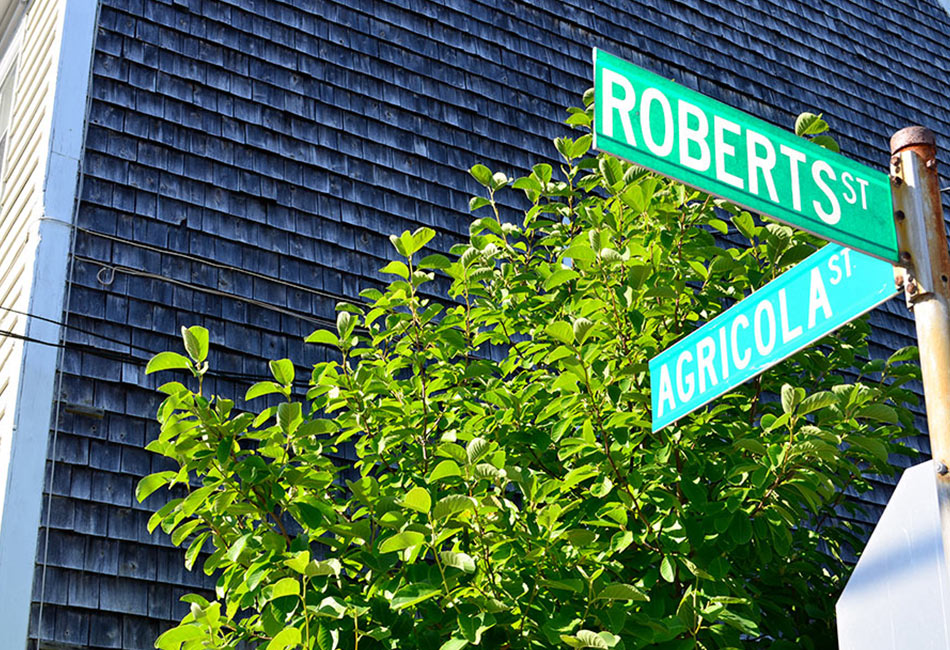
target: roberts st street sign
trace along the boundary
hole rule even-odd
[[[654,432],[772,366],[892,297],[896,292],[892,267],[888,263],[835,244],[829,244],[659,354],[649,362]]]
[[[736,109],[691,90],[602,51],[594,49],[595,116],[594,146],[600,149],[780,221],[888,261],[899,261],[890,185],[888,176]]]

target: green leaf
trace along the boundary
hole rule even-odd
[[[534,193],[539,193],[543,190],[538,180],[530,176],[518,178],[512,185],[512,189],[519,189],[523,190],[527,193],[536,192]]]
[[[305,338],[305,342],[329,345],[339,347],[339,338],[333,333],[326,330],[316,330]]]
[[[145,370],[146,374],[164,370],[185,369],[191,370],[193,367],[191,361],[182,355],[174,352],[167,351],[156,354],[148,363]]]
[[[668,582],[673,582],[675,579],[675,568],[669,556],[664,556],[661,562],[660,569],[660,574],[663,579]]]
[[[193,519],[182,524],[171,534],[170,539],[175,546],[181,545],[185,540],[198,526],[202,524],[202,521],[198,519]]]
[[[857,411],[857,416],[889,423],[894,424],[898,422],[897,412],[890,406],[883,404],[868,404]]]
[[[188,571],[192,570],[200,552],[211,533],[209,532],[205,532],[194,539],[191,543],[185,554],[185,566]]]
[[[284,358],[279,360],[273,360],[269,362],[269,367],[273,376],[278,383],[284,386],[291,386],[295,377],[295,371],[294,364],[288,359]]]
[[[466,573],[472,573],[477,569],[474,561],[469,555],[460,552],[442,551],[438,554],[444,565],[459,569]]]
[[[544,281],[543,285],[544,289],[549,291],[579,276],[577,272],[571,269],[559,269],[553,273]]]
[[[745,634],[753,636],[759,636],[760,632],[758,626],[754,621],[729,610],[722,609],[717,615],[718,619]]]
[[[840,147],[835,139],[828,135],[819,135],[812,138],[812,142],[822,147],[837,153],[840,153]]]
[[[431,507],[431,498],[427,490],[421,487],[413,487],[406,495],[403,499],[402,504],[406,507],[422,513],[428,513]]]
[[[580,261],[587,262],[592,262],[596,260],[596,254],[590,246],[585,244],[578,244],[569,247],[563,252],[562,257],[569,258]],[[570,269],[562,269],[566,271]],[[575,271],[575,276],[577,275]]]
[[[155,647],[161,650],[179,650],[184,642],[203,637],[206,635],[205,631],[196,625],[190,625],[182,624],[165,632],[158,637],[155,642]]]
[[[797,394],[795,388],[789,384],[785,383],[781,388],[781,401],[783,412],[787,414],[791,414],[794,412],[797,405]]]
[[[248,540],[251,536],[250,532],[238,538],[230,547],[227,552],[226,557],[232,562],[238,562],[241,555],[246,547]]]
[[[607,650],[611,647],[608,643],[607,640],[594,631],[581,629],[573,637],[565,635],[561,635],[561,639],[567,644],[574,648],[595,648],[601,650]]]
[[[272,381],[260,381],[250,387],[245,394],[245,400],[248,401],[263,396],[276,393],[281,394],[284,390],[282,386]]]
[[[405,263],[397,260],[389,263],[380,270],[380,273],[397,275],[405,279],[409,279],[409,270]]]
[[[443,255],[439,254],[432,254],[422,258],[418,265],[421,268],[444,269],[451,267],[451,263],[449,259]]]
[[[277,634],[273,638],[266,646],[266,650],[287,650],[287,648],[297,647],[301,642],[301,630],[295,627],[286,627]]]
[[[803,399],[798,408],[798,414],[804,415],[829,406],[836,404],[838,400],[834,393],[827,391],[822,391],[812,394]]]
[[[173,480],[177,473],[173,471],[163,471],[148,475],[140,480],[135,491],[135,496],[138,502],[140,503],[159,488],[167,484]]]
[[[490,450],[490,443],[484,439],[479,437],[475,437],[469,442],[466,448],[466,461],[468,465],[473,465],[479,462]]]
[[[318,615],[338,619],[342,618],[346,612],[347,607],[334,597],[328,596],[321,601],[317,608]]]
[[[797,118],[795,124],[795,135],[800,136],[815,135],[828,130],[828,124],[822,119],[821,115],[816,115],[809,112],[803,112]]]
[[[394,235],[390,235],[390,241],[399,254],[404,257],[409,257],[406,246],[406,242],[411,236],[408,231],[404,231],[401,236]]]
[[[317,629],[316,635],[317,647],[320,650],[336,650],[338,641],[338,633],[337,629],[332,631],[320,624]]]
[[[453,515],[459,513],[475,509],[475,502],[472,498],[462,495],[449,495],[439,500],[435,505],[432,516],[434,520],[439,520]]]
[[[593,322],[585,318],[577,318],[573,324],[573,334],[578,344],[583,344],[587,337],[594,324]]]
[[[631,585],[623,583],[614,583],[606,586],[598,593],[597,598],[611,600],[649,601],[648,596],[641,591]]]
[[[379,553],[385,553],[396,552],[410,547],[419,545],[423,543],[425,539],[421,533],[413,531],[404,531],[382,541],[379,545]]]
[[[305,575],[307,567],[310,562],[310,555],[309,551],[302,551],[297,553],[292,557],[283,561],[284,564],[296,572]]]
[[[409,248],[410,255],[416,253],[429,243],[436,233],[432,228],[426,227],[421,227],[414,231],[411,237],[411,245]]]
[[[398,610],[413,606],[437,595],[441,592],[441,589],[424,583],[412,583],[400,589],[395,593],[390,601],[390,605],[393,610]]]
[[[491,201],[487,198],[474,196],[470,198],[469,207],[470,211],[473,212],[483,207],[490,205]]]
[[[305,573],[309,577],[324,575],[330,575],[339,576],[342,570],[342,565],[340,561],[334,557],[330,559],[321,561],[313,560],[307,565]]]
[[[533,166],[532,169],[532,173],[537,176],[540,182],[546,184],[550,182],[552,177],[553,169],[551,165],[546,163],[541,163]]]
[[[453,476],[461,476],[461,472],[457,463],[452,460],[442,460],[430,473],[428,479],[431,482],[437,481],[441,479]]]
[[[572,325],[564,321],[557,321],[546,326],[545,331],[549,336],[566,345],[571,345],[574,341],[574,333]]]
[[[766,455],[767,451],[766,447],[760,441],[753,438],[745,438],[735,441],[734,446],[739,449],[744,449],[760,455]]]
[[[348,481],[347,486],[360,501],[366,505],[370,505],[374,503],[378,497],[379,493],[379,485],[375,478],[371,476],[365,476],[355,481]]]
[[[916,360],[918,357],[918,348],[915,346],[908,346],[895,351],[887,360],[887,365],[889,366],[898,362]]]
[[[608,186],[612,188],[615,185],[623,181],[623,170],[620,161],[612,156],[604,156],[600,158],[598,165],[599,170],[603,176]]]
[[[708,221],[709,225],[719,232],[724,235],[728,233],[728,226],[725,222],[717,218],[713,218]]]
[[[469,642],[465,639],[461,639],[453,637],[443,643],[439,650],[460,650],[468,645]]]
[[[592,141],[592,134],[586,134],[577,139],[572,146],[570,153],[570,158],[578,158],[586,154],[590,149]]]
[[[750,214],[746,212],[740,212],[740,213],[731,217],[732,221],[742,235],[747,238],[751,243],[755,238],[755,227],[754,222]]]
[[[187,328],[182,326],[181,331],[185,349],[188,354],[194,361],[199,363],[204,361],[207,356],[209,348],[209,334],[206,328],[198,326],[194,326]]]
[[[277,405],[277,421],[282,431],[286,434],[293,434],[302,421],[302,407],[300,403],[296,402],[284,403]]]
[[[264,588],[263,593],[264,599],[268,601],[287,596],[300,594],[300,583],[296,578],[286,577],[273,584]]]
[[[346,341],[352,333],[356,325],[357,321],[353,314],[349,311],[341,308],[337,315],[336,324],[340,341]]]
[[[491,187],[492,183],[492,173],[489,168],[482,164],[476,164],[470,169],[470,173],[477,182],[486,187]]]

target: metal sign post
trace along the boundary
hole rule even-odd
[[[904,288],[908,306],[914,312],[931,449],[936,473],[937,493],[945,558],[950,559],[950,405],[950,261],[937,172],[935,138],[933,132],[924,127],[915,126],[899,130],[891,139],[891,178],[901,264],[895,271],[896,283]]]

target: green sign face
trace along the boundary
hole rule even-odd
[[[657,431],[734,387],[752,378],[789,356],[892,297],[896,292],[892,265],[878,259],[835,244],[828,244],[805,260],[656,356],[649,364],[652,396],[653,430]]]
[[[885,260],[899,261],[890,187],[888,176],[744,113],[599,50],[594,50],[596,110],[593,146],[605,152],[616,155],[770,217]]]

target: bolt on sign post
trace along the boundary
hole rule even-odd
[[[923,127],[908,127],[896,133],[891,139],[891,176],[901,261],[896,273],[897,283],[904,287],[907,303],[914,313],[919,350],[931,451],[936,469],[937,495],[942,532],[944,553],[950,566],[950,423],[950,261],[937,172],[935,138],[933,132]]]
[[[593,49],[596,105],[594,132],[594,147],[798,228],[890,262],[898,262],[896,235],[891,206],[891,192],[888,176],[763,121],[600,50]]]
[[[892,297],[895,293],[893,267],[888,263],[836,244],[829,244],[655,357],[649,362],[652,390],[653,431],[657,431],[720,395],[752,378],[848,322]]]

